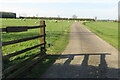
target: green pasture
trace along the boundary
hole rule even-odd
[[[65,48],[67,44],[69,39],[68,40],[69,32],[69,27],[72,23],[72,21],[60,21],[56,22],[53,20],[45,20],[46,22],[46,35],[47,33],[46,39],[47,45],[46,43],[47,50],[47,54],[60,54]],[[2,53],[3,55],[7,55],[7,54],[22,50],[26,48],[34,46],[38,44],[40,44],[40,40],[38,37],[38,39],[27,41],[11,45],[5,46],[2,47]],[[11,33],[9,33],[3,32],[2,35],[2,42],[10,41],[24,38],[40,35],[40,29],[32,29],[25,32]],[[2,21],[2,28],[4,28],[8,26],[35,26],[40,25],[40,20],[38,19],[25,19],[27,20],[19,19],[1,19]],[[40,51],[40,47],[39,47],[37,48],[36,48],[32,50],[26,52],[17,56],[10,58],[11,63],[6,63],[8,64],[4,67],[7,67],[11,65],[19,62],[29,58],[32,55]],[[52,44],[52,47],[51,47],[47,44]]]
[[[118,23],[116,22],[110,22],[100,21],[102,22],[98,21],[96,22],[89,22],[83,23],[85,26],[97,35],[103,39],[116,48],[118,48]]]

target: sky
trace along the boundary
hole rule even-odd
[[[118,19],[118,4],[119,0],[0,0],[0,11],[10,12],[14,12],[18,15],[16,16],[30,16],[47,17],[58,17],[58,15],[61,17],[71,18],[74,14],[79,18],[93,18],[97,17],[99,19]]]

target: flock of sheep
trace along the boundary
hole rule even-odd
[[[65,20],[48,20],[49,22],[53,22],[57,23]],[[21,19],[19,20],[25,21],[28,19]],[[34,22],[35,24],[40,22],[37,21]],[[78,22],[76,19],[75,22]],[[41,19],[36,19],[39,20]],[[71,21],[66,21],[69,22]]]

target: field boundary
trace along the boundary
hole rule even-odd
[[[2,77],[5,78],[15,78],[19,77],[19,75],[28,70],[34,65],[46,56],[46,35],[45,31],[46,33],[45,29],[46,25],[45,26],[45,21],[41,20],[40,23],[40,25],[38,26],[9,26],[5,28],[1,28],[2,30],[2,32],[10,33],[13,32],[19,32],[28,31],[26,30],[31,29],[40,28],[40,34],[41,35],[27,38],[25,38],[17,40],[10,41],[6,42],[2,42],[2,46],[10,45],[26,41],[32,40],[38,38],[40,38],[40,44],[24,49],[13,53],[7,54],[9,55],[5,55],[1,56],[3,57],[3,72]],[[25,59],[25,60],[13,65],[6,68],[5,69],[4,64],[6,64],[10,62],[9,58],[10,59],[12,57],[14,57],[28,51],[33,49],[38,47],[39,47],[40,47],[40,52],[37,53],[32,55],[32,56],[27,59]]]

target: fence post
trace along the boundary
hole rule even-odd
[[[42,20],[40,21],[40,25],[44,26],[44,27],[40,27],[40,35],[47,35],[45,33],[45,22],[46,21]],[[43,51],[46,55],[46,48],[45,44],[41,46],[41,51]],[[40,38],[40,43],[45,43],[46,42],[45,38],[46,36]]]

